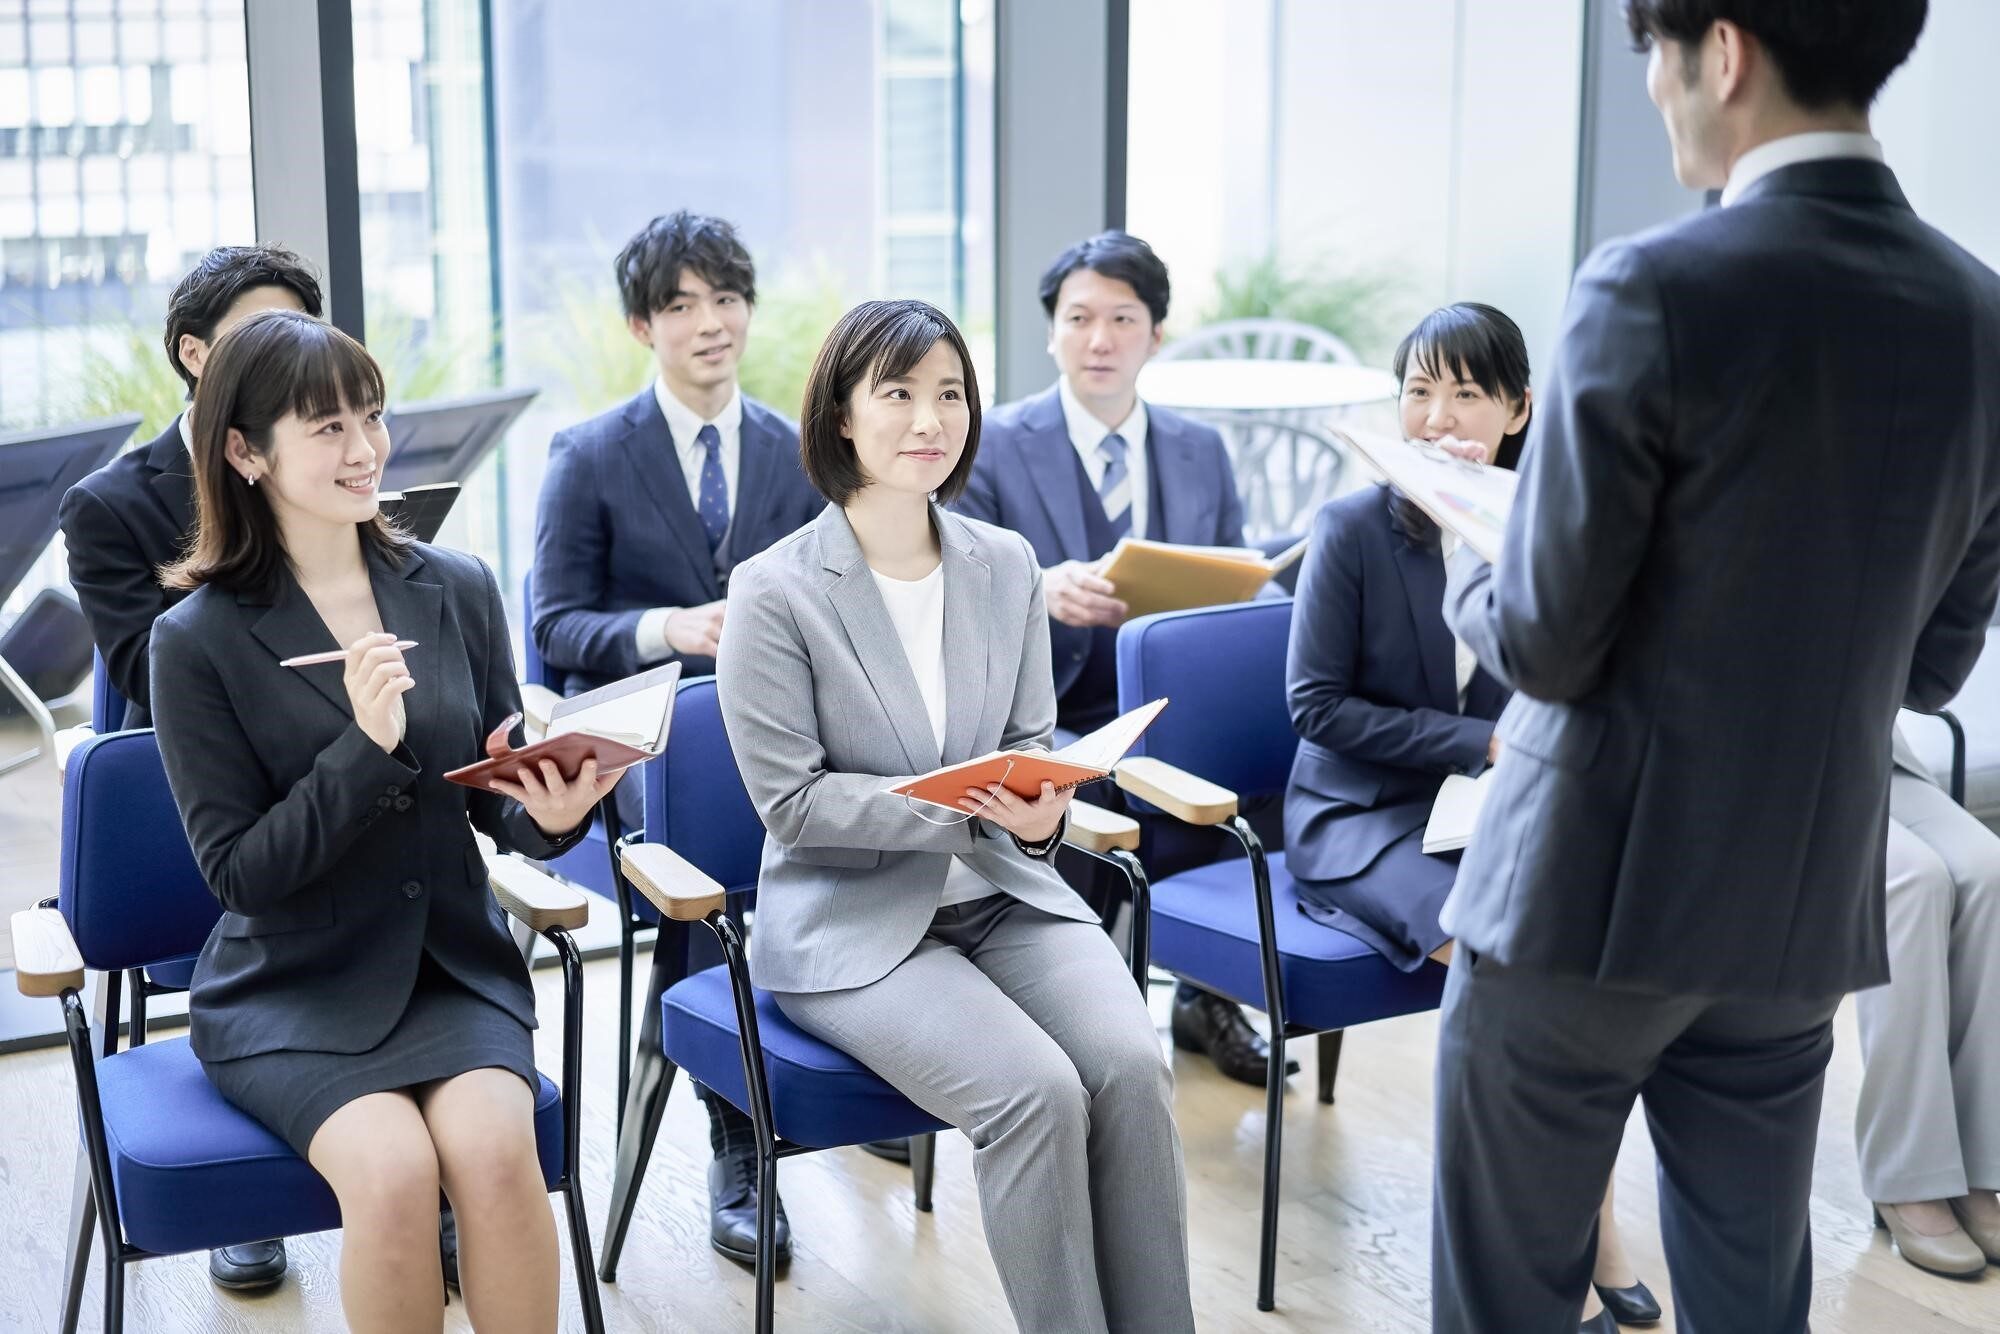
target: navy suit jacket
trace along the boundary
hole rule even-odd
[[[154,621],[184,595],[161,587],[155,571],[178,558],[197,517],[191,463],[176,419],[147,447],[128,451],[79,481],[64,497],[60,510],[71,581],[113,685],[129,703],[124,727],[147,727],[151,701],[148,648]]]
[[[1082,479],[1056,387],[1039,395],[997,407],[983,419],[978,451],[966,489],[954,508],[967,516],[1015,531],[1026,537],[1043,569],[1070,560],[1094,560],[1108,553],[1089,549],[1084,504],[1101,504]],[[1242,509],[1231,464],[1218,431],[1167,409],[1148,404],[1147,466],[1157,478],[1164,512],[1148,515],[1146,538],[1180,544],[1231,546],[1242,545]],[[1075,681],[1089,653],[1092,632],[1088,629],[1050,620],[1055,690],[1059,699]]]
[[[1958,692],[1984,646],[2000,574],[2000,277],[1916,217],[1885,165],[1851,158],[1793,164],[1758,180],[1735,203],[1600,249],[1578,271],[1554,364],[1538,404],[1498,568],[1460,551],[1449,565],[1448,616],[1488,669],[1518,691],[1499,724],[1503,758],[1444,920],[1462,943],[1505,964],[1627,988],[1684,996],[1822,998],[1887,982],[1884,888],[1892,731],[1899,705],[1934,710]]]
[[[729,569],[810,521],[825,504],[803,476],[796,426],[747,396],[743,399],[739,466],[731,522],[720,553],[711,553],[654,388],[650,385],[628,403],[555,435],[540,497],[533,573],[535,645],[563,694],[571,694],[632,675],[645,666],[638,659],[636,632],[642,612],[655,607],[700,605],[723,598]],[[675,655],[688,677],[713,673],[713,658]]]
[[[1289,870],[1301,879],[1332,880],[1360,874],[1391,842],[1426,824],[1444,777],[1483,768],[1494,726],[1509,693],[1481,668],[1471,677],[1462,714],[1458,702],[1455,641],[1442,616],[1446,574],[1438,545],[1414,546],[1392,523],[1387,489],[1370,486],[1325,504],[1315,521],[1294,607],[1287,665],[1287,695],[1293,726],[1300,736],[1285,799],[1286,856]]]

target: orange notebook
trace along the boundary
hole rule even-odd
[[[575,778],[585,759],[596,758],[600,775],[618,772],[659,755],[666,743],[681,665],[677,661],[562,701],[552,712],[545,737],[518,748],[510,747],[509,734],[522,715],[512,715],[486,737],[486,759],[445,773],[446,779],[466,786],[491,790],[495,777],[512,783],[522,765],[537,766],[542,759],[551,759],[567,781]]]
[[[889,788],[889,792],[964,813],[957,803],[971,787],[986,787],[998,781],[1018,795],[1031,799],[1039,797],[1042,783],[1048,780],[1060,792],[1107,776],[1169,701],[1162,697],[1127,713],[1055,752],[1001,750],[933,771]]]

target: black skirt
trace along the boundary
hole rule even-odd
[[[1327,881],[1296,880],[1300,910],[1317,922],[1346,932],[1371,945],[1402,971],[1412,972],[1450,938],[1438,921],[1440,911],[1455,882],[1460,854],[1429,855],[1422,851],[1424,828],[1420,826],[1387,846],[1367,868],[1353,877]]]
[[[318,1128],[339,1108],[367,1094],[402,1089],[488,1067],[511,1070],[536,1091],[539,1087],[531,1032],[508,1013],[466,988],[437,965],[426,951],[409,1001],[399,1021],[376,1047],[360,1053],[280,1050],[203,1064],[206,1074],[225,1098],[282,1137],[303,1159]]]

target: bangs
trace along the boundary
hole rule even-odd
[[[876,335],[879,350],[867,373],[871,391],[884,381],[907,376],[941,339],[951,344],[953,352],[961,359],[960,378],[970,381],[970,370],[954,341],[947,338],[947,326],[925,309],[905,307],[891,312]]]
[[[1398,345],[1391,369],[1400,385],[1411,363],[1435,382],[1461,381],[1473,383],[1491,397],[1518,402],[1528,390],[1529,378],[1525,340],[1511,320],[1494,309],[1467,303],[1434,310]]]
[[[320,420],[348,410],[366,414],[386,406],[385,382],[379,366],[362,345],[333,326],[301,321],[298,356],[286,360],[280,383],[274,386],[281,404],[281,415],[293,414],[306,421]]]

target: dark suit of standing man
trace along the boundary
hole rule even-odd
[[[996,407],[985,419],[977,458],[957,510],[1027,537],[1044,571],[1060,738],[1097,728],[1117,714],[1116,635],[1129,610],[1094,567],[1125,536],[1198,546],[1240,546],[1243,541],[1242,506],[1224,443],[1216,430],[1138,397],[1138,373],[1160,346],[1170,299],[1169,271],[1145,241],[1111,230],[1065,249],[1041,276],[1039,294],[1050,321],[1049,349],[1062,373],[1056,385],[1030,398]],[[1267,1046],[1234,1003],[1183,983],[1176,994],[1171,1027],[1178,1046],[1207,1054],[1226,1075],[1261,1088],[1267,1076]]]
[[[824,507],[802,472],[797,431],[791,421],[741,393],[736,375],[755,307],[755,273],[751,257],[725,220],[680,211],[651,221],[616,257],[615,269],[630,333],[653,351],[659,377],[632,400],[554,437],[537,513],[531,634],[560,691],[569,696],[673,659],[682,663],[684,678],[713,674],[731,569],[806,523]],[[753,1125],[738,1109],[702,1089],[711,1117],[711,1241],[716,1250],[744,1264],[756,1262],[756,1170]],[[643,824],[641,785],[634,779],[616,788],[619,815],[627,829]],[[789,1223],[778,1203],[778,1256],[789,1257]]]
[[[64,497],[60,511],[71,580],[112,683],[128,704],[122,727],[150,727],[149,644],[155,620],[182,597],[162,587],[155,572],[178,558],[196,519],[187,414],[184,410],[150,445],[125,453],[78,482]],[[260,311],[277,308],[321,315],[321,288],[309,267],[296,255],[275,246],[251,246],[214,249],[176,286],[169,300],[165,345],[171,364],[192,396],[212,344],[239,322]],[[257,1290],[281,1282],[287,1264],[282,1240],[222,1248],[211,1252],[210,1274],[217,1285],[236,1290]]]
[[[1497,569],[1461,551],[1447,581],[1447,616],[1487,669],[1519,692],[1501,719],[1498,772],[1444,921],[1460,942],[1445,996],[1438,1080],[1434,1308],[1441,1334],[1573,1330],[1590,1273],[1593,1220],[1633,1099],[1643,1096],[1660,1163],[1662,1228],[1682,1331],[1805,1331],[1812,1289],[1808,1197],[1832,1014],[1841,994],[1885,982],[1884,874],[1892,731],[1897,707],[1936,708],[1959,690],[1981,649],[2000,574],[2000,278],[1915,217],[1868,131],[1867,106],[1922,30],[1924,0],[1817,8],[1776,0],[1643,0],[1628,7],[1684,185],[1723,188],[1722,207],[1600,250],[1579,271]]]

